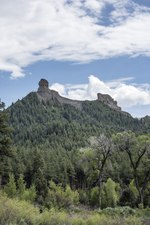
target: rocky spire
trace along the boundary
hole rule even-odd
[[[39,87],[37,93],[37,95],[39,99],[44,101],[46,102],[50,100],[53,100],[58,103],[63,104],[71,105],[78,109],[81,109],[82,107],[82,103],[81,101],[73,100],[60,96],[58,92],[54,90],[49,89],[49,84],[47,80],[43,79],[42,78],[39,82]]]
[[[46,79],[42,79],[39,81],[39,85],[38,92],[40,92],[43,91],[41,92],[48,90],[49,88],[49,84],[47,80]]]

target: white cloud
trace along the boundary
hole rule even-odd
[[[40,60],[64,60],[82,62],[86,62],[102,58],[107,58],[122,55],[136,56],[141,55],[150,56],[150,8],[136,4],[131,0],[61,0],[57,1],[53,0],[6,0],[1,0],[0,15],[0,70],[8,71],[11,72],[11,77],[15,78],[24,76],[23,69],[30,64]],[[106,25],[103,25],[103,11],[108,4],[113,6],[112,11],[109,15],[110,23]]]
[[[115,100],[117,100],[119,106],[120,106],[128,111],[132,110],[132,108],[137,106],[138,108],[144,106],[146,106],[150,108],[150,85],[147,84],[143,85],[132,84],[132,83],[128,84],[128,81],[131,81],[132,77],[127,78],[123,78],[116,80],[105,82],[99,79],[95,76],[90,74],[89,78],[89,82],[87,84],[71,85],[54,84],[50,86],[50,89],[52,89],[56,90],[62,95],[65,97],[78,100],[93,100],[97,98],[97,93],[108,94],[112,96]]]

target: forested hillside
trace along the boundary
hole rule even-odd
[[[0,128],[1,136],[0,143],[1,159],[0,164],[1,169],[0,173],[1,187],[2,191],[10,198],[16,198],[22,201],[26,201],[39,207],[41,213],[46,209],[65,209],[69,210],[73,207],[81,207],[99,208],[103,209],[109,207],[114,208],[118,206],[127,207],[125,206],[142,208],[150,206],[150,149],[149,120],[148,116],[140,120],[134,118],[129,114],[113,108],[98,100],[92,101],[83,101],[81,107],[63,103],[61,97],[61,102],[54,98],[49,99],[49,95],[42,93],[44,98],[39,97],[37,92],[33,92],[10,106],[7,110],[0,111]],[[132,212],[131,208],[119,209],[123,210]],[[115,211],[120,215],[121,211]],[[81,106],[79,101],[77,106]]]
[[[27,146],[46,144],[54,148],[56,148],[58,145],[68,150],[85,146],[87,141],[88,137],[100,135],[100,133],[104,133],[110,135],[115,132],[118,132],[126,130],[131,130],[139,134],[144,132],[148,132],[149,127],[146,127],[139,119],[135,119],[128,114],[123,112],[117,111],[96,100],[94,101],[86,101],[82,103],[82,110],[77,109],[73,106],[68,104],[61,104],[54,100],[44,101],[40,101],[35,93],[31,93],[21,101],[19,100],[8,109],[10,125],[13,129],[13,140],[16,145]]]
[[[97,100],[93,101],[86,101],[82,102],[82,108],[77,108],[69,104],[61,104],[56,98],[47,100],[43,99],[39,99],[37,93],[34,91],[21,100],[19,100],[7,110],[9,117],[9,124],[12,130],[12,137],[15,159],[12,166],[16,180],[22,174],[26,183],[26,187],[30,187],[34,184],[37,191],[37,201],[41,204],[50,205],[44,201],[48,193],[49,183],[51,180],[56,184],[61,184],[64,188],[67,184],[72,189],[79,189],[80,197],[80,201],[85,204],[98,205],[98,200],[90,199],[98,194],[98,185],[102,186],[99,182],[105,183],[103,187],[108,184],[114,186],[114,190],[119,197],[116,197],[116,203],[120,201],[120,204],[124,205],[128,204],[131,205],[138,204],[140,196],[131,198],[132,192],[129,187],[133,185],[135,189],[133,168],[127,153],[125,149],[118,151],[119,147],[113,147],[115,144],[113,139],[109,152],[106,158],[100,151],[100,159],[105,162],[102,166],[102,171],[97,167],[96,156],[92,149],[98,148],[91,145],[91,138],[100,138],[107,150],[107,145],[118,132],[125,132],[124,135],[129,134],[129,140],[135,141],[135,146],[141,145],[140,137],[145,133],[144,138],[148,139],[150,137],[147,134],[149,129],[148,122],[144,119],[140,120],[132,117],[127,113],[113,109],[104,103]],[[146,157],[147,151],[145,151],[139,160],[139,166],[142,168],[143,163],[147,163]],[[146,179],[144,173],[147,172],[143,169],[139,172],[143,174],[143,181],[149,179],[149,172]],[[140,156],[135,152],[132,158]],[[127,141],[125,136],[121,142]],[[102,202],[103,207],[109,206]],[[143,187],[143,183],[141,183],[141,188]],[[120,145],[118,140],[117,145]],[[98,176],[100,172],[101,177]],[[144,200],[142,198],[142,205]],[[104,135],[104,141],[102,137]],[[148,145],[146,140],[146,145]],[[45,97],[45,88],[44,95]],[[89,196],[94,195],[93,197]]]

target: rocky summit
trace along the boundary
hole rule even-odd
[[[51,90],[47,87],[49,87],[49,84],[47,80],[43,79],[42,78],[39,82],[39,87],[37,93],[37,97],[38,95],[39,100],[44,100],[45,102],[51,100],[53,100],[60,103],[61,104],[68,104],[73,106],[78,109],[82,109],[82,103],[81,101],[73,100],[60,96],[58,92],[53,90]]]
[[[44,100],[45,102],[51,100],[53,100],[59,102],[61,104],[68,104],[74,106],[76,108],[81,110],[82,109],[82,105],[83,101],[69,99],[61,96],[59,94],[57,91],[51,90],[49,88],[49,84],[47,80],[45,79],[41,79],[39,82],[39,87],[37,93],[37,97],[38,95],[39,100]],[[116,101],[109,95],[108,94],[104,94],[98,93],[97,96],[97,103],[100,102],[101,102],[106,105],[113,109],[118,110],[116,111],[121,111],[121,107],[118,106]]]
[[[81,101],[73,100],[60,96],[58,92],[49,89],[49,84],[47,80],[41,79],[39,83],[38,91],[30,93],[22,99],[11,105],[7,110],[9,117],[9,121],[10,125],[13,129],[13,139],[15,144],[23,146],[30,146],[31,142],[35,146],[45,145],[55,149],[59,146],[64,149],[69,150],[82,147],[86,145],[88,138],[99,135],[101,133],[105,133],[109,135],[115,132],[120,132],[126,130],[130,130],[139,133],[148,133],[150,129],[148,122],[150,118],[145,118],[140,120],[132,117],[130,114],[122,111],[120,107],[118,107],[117,102],[109,95],[98,93],[96,100],[90,101]]]

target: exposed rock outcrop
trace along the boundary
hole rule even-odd
[[[47,80],[45,79],[41,79],[39,82],[39,86],[38,91],[45,89],[44,90],[50,89],[49,88],[49,84]]]
[[[47,87],[49,87],[48,81],[44,79],[41,79],[39,83],[39,87],[37,93],[39,99],[42,100],[46,101],[51,100],[55,100],[61,104],[66,104],[74,106],[76,108],[81,110],[82,108],[82,103],[81,101],[73,100],[60,96],[58,92],[53,90],[51,90]]]
[[[110,95],[106,94],[104,94],[98,93],[97,95],[98,101],[102,102],[107,105],[111,108],[115,109],[116,110],[121,111],[121,106],[120,108],[117,104],[117,100],[116,102]]]
[[[39,82],[39,87],[37,93],[39,98],[45,101],[51,100],[52,99],[56,99],[59,95],[57,91],[51,90],[49,88],[49,84],[47,80],[43,79],[42,78]]]
[[[83,101],[72,100],[61,96],[59,94],[57,91],[51,90],[49,88],[49,84],[47,80],[43,79],[42,78],[39,82],[39,87],[37,93],[39,99],[42,100],[46,101],[51,100],[55,100],[61,104],[68,104],[74,106],[76,108],[81,110],[82,109],[82,105]],[[97,95],[97,101],[99,101],[113,109],[118,110],[116,111],[121,111],[121,109],[117,104],[117,103],[112,97],[107,94],[103,94],[99,93]]]

